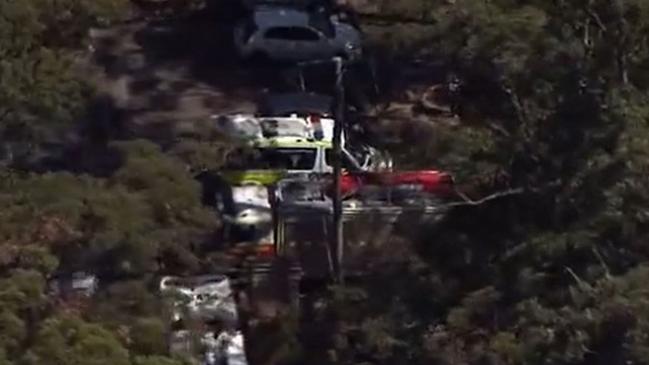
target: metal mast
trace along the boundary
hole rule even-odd
[[[335,247],[336,257],[336,279],[339,284],[344,282],[343,262],[344,258],[343,224],[342,217],[341,178],[341,138],[344,120],[344,101],[345,95],[343,81],[343,61],[341,57],[334,57],[336,83],[335,81],[335,88],[334,102],[335,108],[334,113],[335,121],[333,135],[333,164],[334,186],[333,213],[332,226],[333,224],[332,246]]]

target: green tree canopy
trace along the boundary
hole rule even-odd
[[[77,318],[71,317],[54,317],[43,322],[34,340],[34,344],[25,356],[25,363],[42,364],[60,364],[79,365],[83,364],[104,365],[129,365],[130,363],[128,351],[122,346],[112,333],[95,324],[88,324]]]
[[[408,237],[412,243],[410,260],[384,265],[360,285],[334,290],[317,326],[333,325],[323,341],[333,363],[409,364],[418,363],[455,364],[589,364],[644,363],[641,336],[646,331],[643,291],[633,292],[646,271],[647,252],[642,244],[646,239],[646,175],[641,172],[647,157],[646,64],[646,5],[644,1],[588,1],[566,2],[460,0],[452,2],[428,2],[431,24],[410,52],[436,58],[455,70],[462,81],[459,131],[437,135],[436,146],[412,146],[408,156],[420,164],[436,162],[464,177],[477,176],[486,181],[478,193],[511,192],[505,197],[453,209],[441,223]],[[485,165],[505,176],[504,182],[490,183]],[[326,356],[325,351],[313,353],[313,362]],[[411,34],[396,35],[408,40]]]
[[[62,1],[40,0],[10,1],[0,1],[0,68],[0,140],[4,149],[0,159],[12,162],[33,153],[42,141],[54,141],[63,128],[80,115],[91,92],[91,88],[75,71],[74,67],[79,57],[78,50],[83,48],[89,27],[120,17],[127,8],[128,0],[68,0]]]

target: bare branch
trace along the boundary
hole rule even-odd
[[[591,37],[589,29],[589,22],[587,21],[582,24],[583,32],[583,38],[582,42],[584,46],[586,55],[588,55],[592,53],[593,47],[593,43],[594,43]]]
[[[585,11],[589,17],[593,20],[599,29],[603,32],[607,32],[607,28],[597,13],[593,11],[590,7],[586,7]]]
[[[611,278],[611,275],[610,270],[608,266],[604,260],[601,254],[597,248],[598,247],[593,247],[592,250],[594,254],[600,263],[603,268],[605,272],[605,276],[608,278]]]
[[[9,108],[7,109],[6,109],[1,113],[0,114],[0,122],[2,122],[4,118],[5,118],[13,111]]]
[[[546,189],[559,186],[561,182],[560,180],[556,180],[541,187],[527,188],[522,187],[510,189],[494,193],[477,200],[473,200],[465,194],[461,192],[456,190],[456,194],[463,199],[463,202],[451,203],[444,207],[467,206],[475,206],[483,204],[489,201],[509,196],[518,195],[528,192],[539,192]]]
[[[503,127],[499,125],[487,122],[486,124],[488,128],[495,132],[496,132],[503,136],[508,138],[511,137],[511,134]]]
[[[517,117],[521,123],[528,124],[529,119],[520,98],[516,92],[513,87],[503,84],[502,87],[503,91],[510,97],[510,101],[515,110]]]
[[[579,277],[570,267],[566,266],[565,269],[575,280],[580,288],[582,289],[586,289],[590,291],[594,290],[593,289],[592,286]]]
[[[419,99],[419,104],[425,111],[437,113],[451,113],[451,108],[447,105],[442,105],[438,102],[440,98],[444,98],[444,93],[447,93],[443,84],[437,84],[430,87],[423,92]]]
[[[448,204],[449,207],[456,206],[473,206],[480,205],[489,201],[500,198],[513,195],[518,195],[523,193],[527,190],[523,188],[515,188],[491,194],[478,200],[473,200],[465,194],[461,192],[457,191],[456,192],[463,200],[463,202],[455,203]]]

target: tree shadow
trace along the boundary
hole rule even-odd
[[[98,88],[120,102],[118,108],[126,115],[123,127],[128,138],[151,138],[156,142],[163,144],[171,143],[174,138],[172,123],[194,123],[201,120],[208,120],[209,115],[229,110],[253,111],[250,102],[259,88],[259,78],[240,66],[232,44],[232,28],[241,12],[233,6],[234,1],[214,1],[205,9],[163,18],[143,16],[143,20],[98,30],[93,33],[93,63],[103,71],[98,78]],[[161,125],[165,131],[160,133]],[[100,115],[97,119],[106,119]]]
[[[236,94],[240,89],[257,86],[256,78],[246,69],[239,67],[241,63],[236,54],[232,40],[233,29],[242,12],[231,9],[226,9],[220,8],[207,8],[182,16],[167,19],[151,21],[134,33],[134,40],[141,48],[145,58],[147,67],[173,64],[180,68],[187,79],[201,83],[205,83],[225,93]],[[232,14],[232,16],[218,16],[225,12]]]

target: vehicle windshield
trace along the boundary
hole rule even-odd
[[[260,118],[260,124],[262,131],[263,137],[284,136],[296,136],[307,137],[309,132],[305,121],[293,118],[289,119]]]
[[[312,170],[315,164],[317,148],[260,148],[247,166],[248,169],[277,169],[300,170]]]
[[[268,30],[265,34],[265,38],[270,39],[276,39],[292,41],[318,41],[319,37],[317,33],[307,28],[303,27],[275,27]]]

